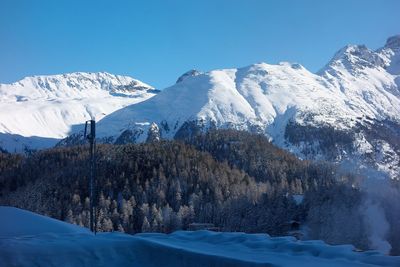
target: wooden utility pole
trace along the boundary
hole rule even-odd
[[[85,138],[89,139],[90,147],[90,182],[89,187],[90,193],[89,191],[90,199],[90,230],[96,234],[96,215],[95,208],[96,210],[95,200],[96,196],[95,191],[96,180],[95,165],[95,138],[96,134],[95,133],[96,129],[95,120],[86,121],[85,128]],[[88,122],[90,123],[90,132],[91,133],[87,134],[87,130]]]

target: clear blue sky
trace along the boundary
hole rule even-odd
[[[347,44],[364,44],[373,49],[383,46],[388,36],[400,33],[400,0],[307,0],[303,1],[263,0],[180,0],[107,1],[39,0],[0,0],[0,83],[9,83],[30,75],[53,74],[78,71],[106,71],[112,73],[132,76],[161,89],[174,83],[179,75],[192,68],[205,71],[218,68],[242,67],[257,62],[277,63],[281,61],[299,62],[312,71],[316,71],[326,63],[338,49]]]

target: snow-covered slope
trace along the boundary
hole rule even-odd
[[[88,229],[54,219],[28,211],[8,206],[0,206],[0,213],[1,217],[0,224],[0,238],[11,238],[29,236],[58,233],[59,234],[68,234],[72,233],[75,234],[82,233],[91,234]]]
[[[155,233],[139,234],[133,236],[119,233],[100,233],[95,236],[85,229],[19,209],[8,207],[0,207],[0,266],[140,266],[144,267],[155,266],[263,266],[400,266],[400,257],[394,257],[386,256],[374,251],[360,253],[353,251],[355,247],[348,245],[330,246],[321,241],[297,241],[292,237],[282,237],[272,238],[265,234],[221,233],[202,231],[191,232],[179,231],[168,235]]]
[[[393,177],[399,177],[400,169],[400,109],[399,64],[400,36],[395,36],[388,39],[387,43],[383,48],[373,51],[364,46],[347,46],[337,52],[331,61],[315,75],[299,64],[283,63],[276,65],[261,63],[242,68],[217,70],[203,73],[194,70],[184,74],[176,84],[164,90],[156,96],[144,102],[121,109],[107,116],[100,121],[98,129],[100,138],[118,143],[131,142],[142,142],[149,139],[186,137],[196,131],[208,129],[214,127],[247,130],[267,135],[278,145],[291,151],[304,158],[333,160],[339,162],[360,160],[357,165],[363,167],[373,167]]]
[[[34,149],[52,146],[60,140],[70,134],[73,127],[81,124],[93,116],[98,120],[120,108],[143,101],[153,96],[158,91],[150,86],[130,77],[114,75],[107,73],[72,73],[60,75],[27,77],[13,84],[0,84],[0,147],[11,152],[24,150],[25,148]]]

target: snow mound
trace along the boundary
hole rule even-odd
[[[91,233],[87,229],[37,214],[24,210],[17,208],[12,207],[0,206],[0,213],[1,217],[0,224],[0,238],[9,237],[14,237],[31,236],[45,234],[55,234],[78,233]]]
[[[292,237],[281,237],[273,238],[265,234],[223,233],[204,231],[180,231],[169,234],[148,233],[133,235],[118,233],[102,233],[95,235],[79,227],[14,208],[0,207],[1,222],[0,251],[0,266],[139,266],[143,267],[156,266],[188,266],[192,267],[201,266],[400,266],[400,257],[389,257],[374,251],[360,253],[354,251],[354,247],[349,245],[339,246],[330,246],[321,241],[297,241]],[[52,234],[42,234],[51,232]]]

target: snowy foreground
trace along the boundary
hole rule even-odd
[[[330,246],[320,241],[297,241],[293,238],[289,237],[272,238],[265,234],[223,233],[204,231],[191,232],[187,231],[179,231],[168,235],[164,234],[138,234],[134,236],[120,233],[101,233],[95,236],[86,229],[19,209],[8,207],[0,207],[0,266],[173,266],[344,266],[400,266],[400,257],[385,256],[376,252],[354,252],[352,246]]]

